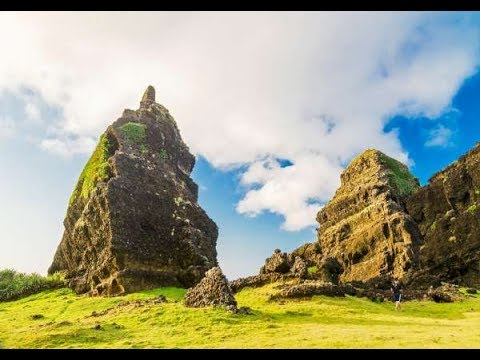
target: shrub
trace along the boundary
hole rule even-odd
[[[318,271],[318,267],[316,266],[310,266],[312,267],[308,267],[307,270],[308,274],[311,276],[315,275]]]
[[[471,205],[471,206],[467,208],[467,211],[471,213],[475,213],[477,209],[477,205],[475,204]]]
[[[44,277],[36,273],[30,274],[21,273],[11,269],[0,270],[0,301],[9,301],[18,299],[50,289],[54,289],[62,287],[65,285],[64,275],[60,273],[56,273],[48,277]]]
[[[139,145],[145,142],[145,131],[146,127],[145,125],[140,123],[128,122],[120,127],[121,130],[128,143],[132,145],[134,144]]]

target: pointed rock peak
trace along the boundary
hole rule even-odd
[[[150,105],[150,104],[155,102],[155,90],[153,86],[149,85],[145,91],[142,98],[141,103],[141,107],[144,107]]]
[[[364,151],[351,161],[350,165],[349,166],[356,163],[357,162],[363,160],[373,159],[378,160],[381,155],[386,156],[382,152],[376,149],[368,149]]]
[[[411,174],[407,166],[401,162],[391,157],[376,149],[368,149],[356,157],[347,167],[341,176],[342,183],[342,187],[350,188],[359,184],[365,184],[369,182],[381,181],[386,181],[400,196],[408,196],[419,187],[419,180]],[[388,176],[382,180],[382,174]]]

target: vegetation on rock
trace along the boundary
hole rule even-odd
[[[409,170],[405,165],[398,161],[380,152],[380,158],[386,167],[390,170],[389,177],[394,188],[396,188],[401,196],[408,196],[415,190],[419,187],[418,183],[418,179],[411,174]]]
[[[475,213],[477,210],[477,205],[475,204],[472,205],[467,208],[467,211],[471,213]]]
[[[76,186],[69,200],[69,206],[73,203],[77,196],[80,195],[84,198],[88,198],[92,190],[94,189],[98,182],[104,181],[108,179],[110,172],[110,168],[108,160],[112,145],[104,133],[100,138],[99,142],[92,155],[85,166],[79,178]]]
[[[145,139],[145,134],[146,126],[141,123],[129,122],[119,127],[121,130],[124,136],[131,145],[136,144],[136,145],[140,145],[144,143]]]

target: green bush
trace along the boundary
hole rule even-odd
[[[45,290],[59,288],[65,285],[64,275],[60,273],[56,273],[48,277],[44,277],[36,273],[30,274],[21,273],[11,269],[0,270],[0,301],[7,301],[19,299]]]
[[[128,122],[120,127],[121,130],[128,143],[132,145],[134,144],[139,145],[145,142],[145,131],[146,127],[145,125],[140,123]]]
[[[316,266],[310,266],[312,267],[308,267],[307,270],[308,274],[311,276],[315,275],[318,271],[318,267]]]

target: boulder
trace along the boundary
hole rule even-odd
[[[205,277],[194,287],[189,289],[185,297],[184,302],[185,306],[198,308],[211,306],[216,307],[224,307],[232,311],[237,311],[237,303],[226,278],[219,267],[214,267],[205,273]]]
[[[427,296],[432,300],[438,303],[449,303],[465,299],[465,297],[459,290],[458,285],[449,284],[444,282],[442,285],[436,288],[432,288],[427,292]]]

